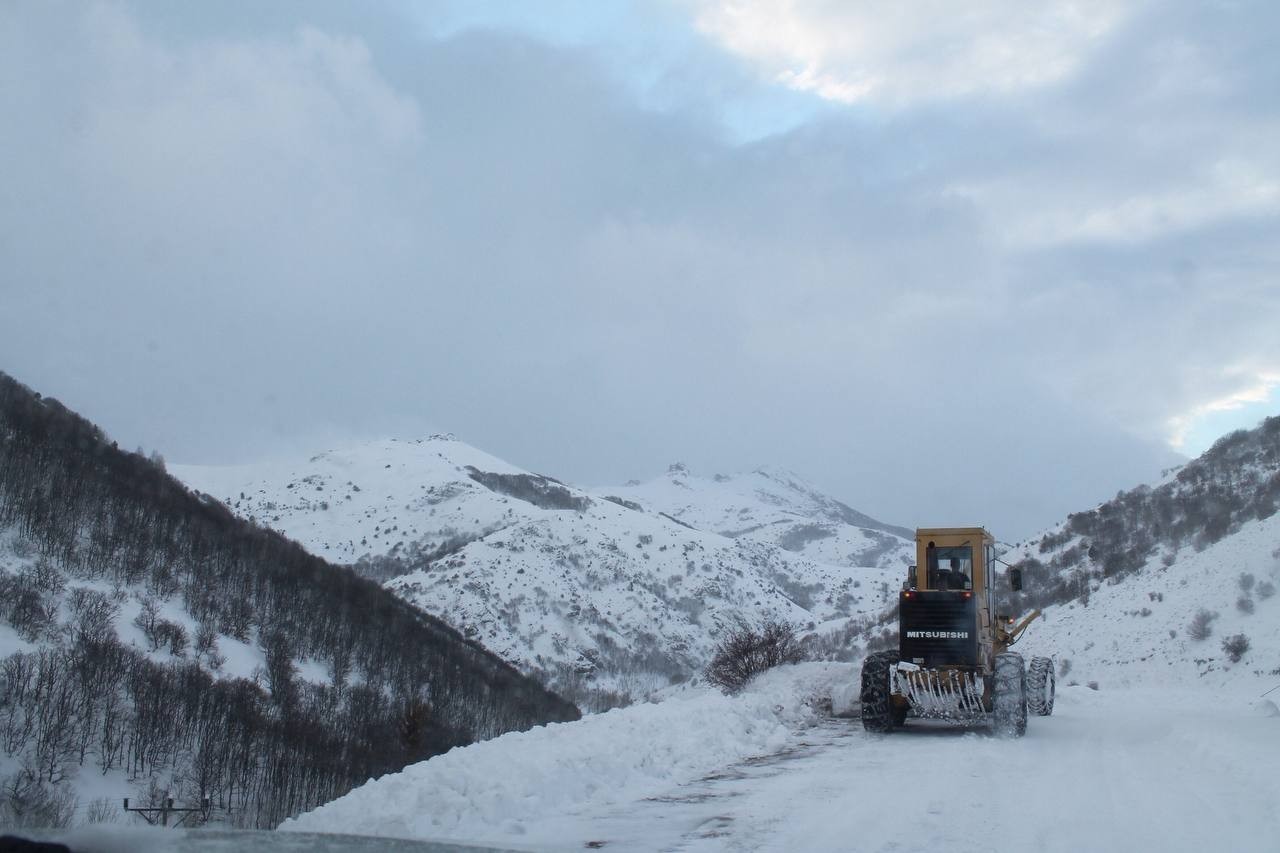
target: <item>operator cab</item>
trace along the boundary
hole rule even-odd
[[[973,590],[973,550],[971,545],[939,547],[932,541],[926,547],[926,563],[928,574],[928,588],[938,590]]]

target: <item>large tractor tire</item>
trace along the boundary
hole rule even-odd
[[[868,656],[864,661],[861,676],[861,718],[865,730],[874,733],[887,733],[892,731],[896,721],[891,699],[890,667],[897,662],[898,656],[895,652],[880,652]]]
[[[995,664],[993,702],[993,730],[997,737],[1020,737],[1025,734],[1027,721],[1027,683],[1026,672],[1022,655],[1015,653],[1005,653],[996,656]]]
[[[1029,712],[1041,716],[1048,716],[1052,714],[1055,696],[1055,673],[1052,659],[1043,657],[1033,657],[1027,675],[1027,701]]]

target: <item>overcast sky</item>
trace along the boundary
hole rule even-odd
[[[1226,430],[1280,411],[1280,6],[1270,2],[818,2],[703,0],[408,3],[40,3],[0,3],[0,368],[83,413],[127,446],[157,450],[173,463],[241,462],[374,437],[448,431],[518,465],[588,485],[655,476],[677,459],[704,473],[783,465],[867,513],[908,526],[984,523],[1011,540],[1145,480]]]

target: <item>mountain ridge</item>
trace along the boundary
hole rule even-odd
[[[887,566],[905,566],[909,545],[899,536],[847,526],[844,557],[872,552],[880,565],[822,560],[765,538],[726,537],[656,506],[627,499],[627,487],[587,490],[513,466],[446,435],[426,439],[373,441],[269,467],[229,469],[172,466],[191,486],[228,501],[234,511],[275,526],[319,553],[348,562],[416,605],[447,620],[513,662],[561,689],[632,698],[701,670],[717,637],[732,626],[777,618],[817,634],[844,629],[850,620],[864,619],[888,600]],[[806,500],[837,514],[833,499],[818,500],[813,492]],[[830,522],[791,515],[789,527]]]
[[[712,531],[731,538],[746,536],[827,562],[842,565],[878,565],[886,568],[911,558],[902,553],[890,554],[898,540],[912,542],[914,531],[904,527],[883,523],[825,494],[796,473],[776,466],[760,466],[748,472],[732,475],[716,474],[709,478],[697,476],[683,463],[673,463],[664,475],[645,482],[633,481],[622,487],[602,487],[592,490],[594,494],[609,494],[642,506],[650,506],[699,529]]]

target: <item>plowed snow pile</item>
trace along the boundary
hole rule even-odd
[[[813,706],[816,699],[830,696],[834,684],[846,683],[856,675],[852,664],[807,663],[767,673],[736,697],[727,697],[709,688],[690,688],[660,703],[639,705],[587,717],[573,724],[553,724],[456,749],[359,787],[345,796],[281,826],[281,830],[359,834],[503,844],[519,843],[531,822],[539,822],[539,841],[545,842],[550,823],[614,804],[639,800],[747,758],[779,752],[794,740],[794,731],[813,725],[821,718]]]

